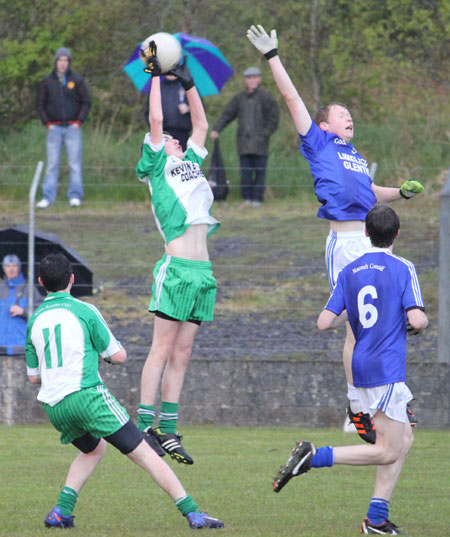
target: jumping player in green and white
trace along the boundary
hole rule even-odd
[[[72,463],[57,504],[45,519],[45,527],[69,528],[74,526],[72,513],[82,487],[106,453],[106,442],[110,443],[146,471],[160,487],[171,497],[182,514],[186,517],[191,528],[222,528],[224,523],[199,511],[192,497],[188,495],[172,470],[145,442],[142,433],[130,419],[126,411],[110,393],[101,378],[98,370],[100,358],[113,364],[123,363],[126,359],[126,351],[115,338],[98,310],[93,306],[73,298],[70,293],[74,278],[70,264],[66,257],[60,254],[50,254],[41,261],[39,283],[48,291],[45,300],[30,319],[27,329],[26,354],[27,373],[31,383],[41,385],[38,396],[52,424],[61,434],[61,444],[72,444],[81,451]]]
[[[208,125],[202,102],[186,64],[177,67],[169,73],[177,76],[186,92],[193,128],[192,135],[187,144],[187,152],[183,152],[178,140],[163,132],[163,119],[160,84],[161,69],[158,61],[156,44],[152,41],[143,57],[147,65],[144,70],[152,75],[152,83],[149,97],[149,115],[150,133],[146,134],[142,150],[142,155],[137,167],[137,175],[141,181],[148,183],[152,199],[152,209],[159,229],[165,241],[165,254],[156,264],[149,311],[155,312],[154,331],[152,345],[142,372],[141,385],[141,399],[138,410],[138,427],[143,431],[148,442],[160,456],[168,454],[179,463],[193,464],[193,459],[185,450],[177,433],[178,405],[186,370],[190,359],[194,338],[202,321],[212,321],[217,285],[211,269],[207,246],[207,237],[217,229],[219,224],[211,215],[213,193],[200,167],[208,152],[204,146],[208,129]],[[161,405],[158,428],[155,425],[155,402],[161,380]]]
[[[370,249],[370,240],[366,237],[364,220],[370,209],[377,203],[387,203],[404,198],[408,200],[425,189],[418,181],[412,180],[405,181],[400,188],[382,187],[374,184],[369,172],[368,163],[357,151],[351,143],[354,133],[354,126],[351,114],[345,105],[336,101],[319,108],[312,119],[303,101],[283,65],[278,54],[278,42],[275,29],[269,36],[261,25],[250,27],[247,33],[248,39],[267,59],[277,86],[287,105],[291,116],[301,140],[301,152],[308,162],[314,181],[314,190],[321,205],[317,216],[330,222],[330,232],[327,239],[325,257],[331,292],[335,288],[338,273],[349,263]],[[367,425],[365,429],[357,429],[363,439],[371,443],[374,441],[373,419],[361,413],[361,406],[356,399],[356,392],[353,386],[351,362],[355,340],[349,323],[346,323],[347,330],[343,353],[343,361],[348,384],[349,417],[363,419]]]

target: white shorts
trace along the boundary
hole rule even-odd
[[[368,413],[373,417],[378,411],[382,411],[387,417],[405,424],[407,420],[407,403],[413,399],[412,393],[404,382],[399,382],[370,388],[365,388],[349,387],[347,395],[351,402],[354,396],[357,398],[357,403],[363,413]]]
[[[339,272],[348,264],[367,252],[371,247],[370,239],[365,235],[365,231],[361,231],[341,232],[331,231],[327,237],[325,259],[330,287],[330,292],[332,292],[335,286]]]

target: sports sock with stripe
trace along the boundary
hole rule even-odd
[[[141,403],[138,406],[137,415],[138,413],[138,426],[139,430],[143,431],[148,427],[153,427],[153,423],[155,418],[155,409],[153,405],[145,405]]]
[[[372,497],[367,514],[367,517],[373,524],[378,525],[388,520],[389,516],[389,507],[390,501],[382,498]]]
[[[78,493],[73,489],[69,487],[64,487],[61,492],[58,501],[57,505],[60,509],[63,516],[70,516],[74,508],[78,498]]]
[[[194,512],[199,513],[198,507],[190,495],[185,496],[173,501],[184,517],[185,516],[189,513]]]
[[[334,452],[332,446],[322,447],[318,448],[316,454],[312,457],[311,462],[311,468],[315,468],[330,467],[334,465]]]
[[[164,433],[176,433],[177,428],[178,414],[178,403],[175,403],[162,401],[161,406],[161,410],[159,416],[159,423],[158,428]]]

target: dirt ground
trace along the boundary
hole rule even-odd
[[[290,278],[300,282],[298,287],[287,293],[283,303],[272,310],[263,303],[261,307],[255,306],[252,311],[226,308],[228,301],[236,298],[235,282],[230,283],[228,274],[221,278],[220,269],[217,270],[219,283],[214,322],[203,322],[196,337],[192,358],[227,359],[282,359],[307,360],[311,359],[340,360],[346,328],[320,333],[316,327],[316,319],[328,297],[328,286],[322,256],[304,251],[295,266],[284,266],[275,273],[281,283]],[[144,303],[141,317],[130,321],[113,317],[110,321],[113,329],[119,339],[136,353],[147,354],[150,345],[153,327],[153,314],[146,312]],[[434,312],[430,312],[430,327],[423,335],[408,338],[409,360],[433,360],[437,352],[437,329]],[[213,244],[211,257],[214,264],[220,264],[222,257],[232,252],[252,249],[252,241],[235,238],[218,239]],[[416,262],[419,272],[426,274],[438,266],[438,251],[434,242],[430,241]],[[122,282],[138,300],[141,294],[135,291],[147,288],[146,296],[150,297],[151,278],[144,281],[127,279]],[[317,296],[316,300],[309,300],[307,308],[301,308],[306,299],[302,293],[302,277],[316,283],[314,291]],[[434,283],[425,277],[420,280],[423,287],[434,287]],[[251,286],[253,277],[239,279],[239,284]],[[269,255],[275,264],[279,254],[275,248]],[[264,276],[258,275],[259,284],[264,281]],[[304,293],[312,294],[309,287]],[[219,284],[223,278],[223,287]],[[243,302],[247,299],[244,293]]]

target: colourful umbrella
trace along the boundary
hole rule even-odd
[[[234,72],[231,66],[219,49],[207,39],[188,35],[183,33],[178,33],[173,35],[180,41],[187,64],[193,76],[195,84],[201,97],[218,94],[226,82]],[[148,93],[151,86],[151,76],[143,72],[143,65],[139,55],[139,51],[140,45],[138,45],[124,67],[125,71],[136,87],[141,93]]]

